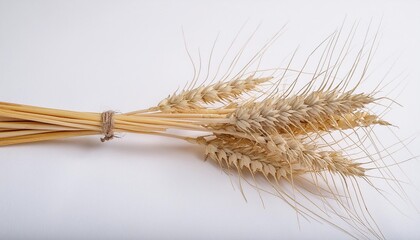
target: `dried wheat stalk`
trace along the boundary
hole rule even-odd
[[[365,163],[352,158],[345,148],[339,149],[333,148],[340,141],[346,141],[348,135],[360,128],[370,129],[373,125],[391,125],[366,107],[377,103],[379,98],[375,98],[375,91],[369,94],[357,92],[358,83],[351,89],[346,89],[354,70],[353,66],[349,71],[346,80],[337,80],[332,73],[337,67],[330,69],[326,66],[314,74],[314,78],[305,87],[294,93],[288,90],[275,94],[271,91],[256,99],[250,94],[254,91],[261,93],[262,85],[275,86],[283,79],[274,76],[258,77],[253,73],[248,75],[242,74],[231,80],[200,86],[175,93],[161,101],[157,106],[148,109],[122,114],[110,112],[100,113],[70,111],[0,102],[0,146],[34,142],[89,135],[105,135],[101,141],[111,140],[114,135],[122,132],[157,135],[182,139],[194,144],[204,146],[206,156],[219,164],[224,169],[231,170],[243,178],[247,173],[255,177],[262,176],[287,203],[295,201],[281,189],[281,184],[287,182],[297,189],[299,180],[305,179],[318,188],[315,194],[325,205],[332,198],[343,211],[342,219],[354,228],[356,233],[344,231],[357,238],[383,238],[382,234],[367,217],[365,213],[350,208],[348,198],[352,195],[346,191],[341,195],[337,193],[338,187],[327,180],[327,174],[340,176],[347,185],[355,179],[368,179],[367,171],[372,170]],[[311,215],[329,222],[328,217],[319,215],[301,204],[294,202],[293,205],[299,213],[307,216]],[[166,132],[170,129],[186,130],[186,135],[177,135]],[[332,132],[344,133],[342,139],[327,139]],[[200,137],[189,137],[187,131],[199,131],[203,133]],[[314,84],[320,76],[325,77],[316,89]],[[348,146],[364,150],[362,143]],[[330,48],[337,39],[333,39],[325,48]],[[325,182],[326,187],[321,190],[320,183]],[[240,97],[247,92],[247,97]],[[356,58],[356,64],[361,59]]]

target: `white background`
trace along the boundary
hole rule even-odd
[[[371,20],[375,32],[381,20],[380,45],[375,58],[379,64],[373,70],[380,72],[390,68],[379,63],[397,61],[388,80],[402,81],[407,86],[397,100],[403,107],[395,106],[386,119],[401,127],[395,131],[402,139],[419,133],[420,109],[418,102],[420,74],[420,2],[416,1],[150,1],[2,1],[0,3],[0,101],[76,110],[100,112],[111,109],[123,112],[152,106],[192,78],[192,69],[184,48],[182,33],[183,27],[190,50],[197,56],[197,47],[201,48],[205,60],[216,36],[220,33],[218,43],[227,45],[245,22],[242,40],[249,36],[258,24],[262,24],[256,36],[257,43],[248,48],[260,46],[287,22],[284,34],[271,50],[279,56],[269,58],[268,67],[281,65],[283,59],[299,45],[306,54],[346,20],[347,26],[359,21],[362,33]],[[244,201],[238,189],[233,189],[228,177],[219,170],[215,164],[204,162],[202,150],[186,143],[156,137],[125,135],[121,138],[102,144],[97,136],[0,148],[0,239],[72,239],[345,239],[350,237],[328,225],[301,220],[299,229],[295,212],[279,199],[263,196],[266,206],[262,206],[257,193],[245,185],[248,203]],[[404,214],[399,212],[388,203],[367,191],[365,195],[372,214],[388,239],[420,239],[420,214],[405,203],[398,203]],[[414,203],[420,208],[419,192],[414,187],[420,187],[420,165],[416,159],[401,166],[413,182],[406,190]],[[408,146],[414,154],[419,154],[419,139]],[[403,159],[411,157],[405,150],[397,156]],[[227,48],[220,47],[215,50],[220,56]]]

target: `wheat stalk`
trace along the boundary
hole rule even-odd
[[[374,93],[357,93],[359,83],[352,90],[345,90],[341,81],[334,87],[332,83],[337,80],[332,75],[334,68],[318,71],[326,78],[317,89],[293,92],[288,90],[283,92],[278,89],[279,83],[284,77],[277,78],[274,76],[256,77],[254,73],[245,78],[237,77],[230,80],[183,90],[160,101],[156,107],[118,114],[111,112],[102,113],[70,111],[0,102],[0,146],[26,143],[89,135],[104,135],[103,141],[112,139],[114,135],[122,132],[156,135],[181,139],[204,147],[206,156],[216,162],[223,168],[233,171],[243,178],[247,171],[254,177],[260,175],[266,179],[287,202],[291,199],[280,188],[282,182],[288,182],[294,187],[299,178],[309,176],[309,181],[316,186],[317,194],[323,201],[327,202],[325,193],[319,185],[320,179],[327,183],[327,190],[347,214],[343,219],[351,219],[366,228],[354,228],[363,235],[367,231],[376,237],[381,238],[380,231],[373,229],[364,215],[350,211],[339,194],[333,194],[336,184],[328,183],[326,174],[339,175],[347,185],[347,179],[359,178],[368,179],[366,172],[375,168],[369,168],[362,162],[346,153],[347,148],[355,147],[366,153],[364,146],[355,143],[341,149],[332,149],[339,142],[334,139],[325,139],[326,135],[336,132],[342,134],[343,140],[349,141],[347,130],[355,131],[359,128],[366,129],[376,125],[390,126],[388,122],[370,112],[367,106],[377,103],[380,98],[374,98]],[[189,130],[201,133],[199,137],[189,137]],[[263,83],[272,89],[262,94]],[[318,79],[314,78],[306,85],[312,87]],[[172,129],[182,130],[175,134],[168,131]],[[354,71],[352,67],[347,75],[352,76]],[[329,221],[323,217],[313,214],[317,217]],[[329,82],[331,87],[324,88]],[[360,63],[358,57],[355,62]],[[369,158],[374,159],[367,152]]]

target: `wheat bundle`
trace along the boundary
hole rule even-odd
[[[348,153],[349,147],[365,151],[363,138],[357,143],[348,143],[344,148],[340,142],[350,141],[348,136],[360,129],[371,129],[375,125],[389,126],[389,123],[370,110],[369,106],[377,104],[380,99],[375,91],[368,93],[360,92],[358,87],[363,76],[350,88],[349,83],[353,81],[356,65],[360,65],[360,53],[354,63],[341,80],[336,77],[340,62],[345,58],[338,57],[337,65],[320,67],[306,85],[297,91],[293,86],[302,70],[286,90],[279,90],[279,84],[285,76],[258,76],[257,71],[248,74],[242,73],[233,78],[214,83],[191,86],[164,99],[154,107],[127,113],[118,113],[107,111],[102,113],[70,111],[0,102],[0,146],[34,142],[89,135],[102,135],[101,141],[109,141],[122,132],[156,135],[181,139],[204,147],[206,157],[212,159],[224,169],[237,173],[242,179],[251,174],[253,179],[259,176],[272,186],[278,195],[292,206],[302,215],[320,218],[338,227],[335,223],[328,220],[328,215],[333,212],[355,229],[356,234],[340,228],[356,238],[384,237],[362,209],[354,206],[355,204],[363,205],[362,201],[348,199],[352,194],[348,188],[342,193],[337,193],[339,183],[329,181],[327,174],[341,176],[343,187],[352,184],[355,179],[370,179],[366,172],[374,168],[380,169],[377,159],[368,154],[369,162],[364,162]],[[282,183],[290,183],[295,190],[299,185],[299,181],[305,181],[316,187],[312,192],[323,203],[312,203],[316,208],[325,207],[325,216],[321,216],[309,207],[295,201],[293,197],[282,190]],[[335,46],[337,39],[333,37],[326,48],[329,52]],[[327,137],[336,131],[343,136],[339,139]],[[320,61],[331,61],[332,55],[327,53]],[[197,137],[191,137],[190,131],[202,133]],[[336,202],[335,206],[329,203],[331,199]],[[321,182],[326,183],[326,187],[320,187]],[[343,212],[334,211],[340,207]],[[168,130],[177,129],[176,133]]]

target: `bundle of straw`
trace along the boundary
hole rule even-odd
[[[280,79],[271,76],[258,78],[256,72],[247,76],[243,74],[235,78],[206,85],[191,87],[175,93],[164,99],[154,107],[127,113],[117,113],[109,111],[103,113],[70,111],[0,102],[0,146],[34,142],[90,135],[102,135],[101,141],[106,141],[123,132],[141,134],[148,134],[181,139],[204,147],[206,157],[216,161],[222,168],[235,172],[242,178],[250,174],[253,178],[261,176],[281,194],[283,199],[289,202],[294,200],[280,189],[282,182],[288,182],[295,188],[300,176],[310,176],[309,180],[317,187],[316,193],[322,200],[335,199],[349,216],[341,218],[355,226],[362,237],[371,234],[378,238],[382,238],[381,234],[368,223],[365,216],[361,216],[355,211],[350,211],[343,196],[335,193],[336,186],[325,189],[319,187],[319,178],[326,180],[325,173],[341,176],[344,185],[356,178],[368,179],[366,173],[369,169],[358,159],[352,159],[346,148],[338,148],[338,141],[349,141],[347,130],[354,131],[376,125],[391,125],[369,110],[368,106],[376,103],[380,98],[375,97],[376,92],[366,93],[358,92],[359,81],[350,89],[349,84],[355,71],[353,66],[343,80],[335,80],[334,68],[328,68],[323,70],[299,91],[295,91],[293,83],[283,91],[278,90]],[[300,213],[311,210],[295,202],[293,205]],[[348,148],[355,147],[363,150],[363,140],[359,143],[349,144]],[[334,131],[342,134],[341,140],[329,137]],[[189,131],[203,133],[196,137],[190,137]],[[324,79],[315,88],[315,83],[320,77]],[[262,93],[264,86],[272,87]],[[356,64],[361,60],[356,58]],[[174,128],[178,131],[168,131]],[[361,230],[360,225],[366,227]]]

